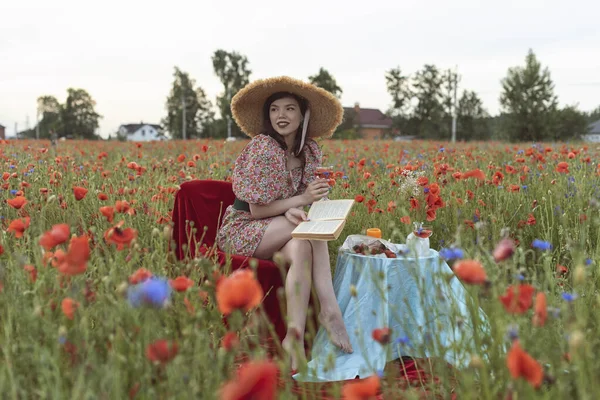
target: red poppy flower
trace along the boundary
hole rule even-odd
[[[221,388],[220,395],[220,400],[236,400],[251,399],[272,400],[276,399],[277,380],[279,371],[277,365],[271,361],[251,361],[242,365],[239,369],[236,377],[228,382]]]
[[[219,310],[222,314],[227,315],[231,314],[234,310],[239,309],[247,311],[259,305],[262,300],[264,293],[262,288],[256,279],[253,271],[248,269],[241,269],[235,271],[228,277],[219,282],[216,288],[216,298]]]
[[[373,339],[383,345],[389,343],[391,336],[391,329],[386,327],[387,328],[377,328],[372,331],[372,335]]]
[[[70,228],[68,224],[56,224],[58,225],[53,225],[51,229],[43,234],[38,243],[47,251],[51,250],[54,247],[61,244],[66,242],[69,238],[70,234]]]
[[[375,400],[378,393],[380,389],[380,378],[376,375],[374,375],[365,379],[355,381],[344,384],[342,391],[342,397],[346,400]]]
[[[546,296],[544,292],[538,292],[535,299],[534,314],[532,322],[534,326],[542,326],[545,324],[547,317],[547,301]]]
[[[172,280],[169,281],[171,287],[175,290],[179,292],[183,292],[185,291],[194,285],[194,281],[184,276],[180,276]]]
[[[61,308],[63,313],[68,319],[73,320],[75,311],[79,305],[79,303],[78,303],[71,298],[67,297],[68,298],[63,299],[61,303]]]
[[[169,343],[167,340],[161,339],[154,342],[148,345],[146,349],[146,357],[151,361],[160,363],[165,364],[172,360],[176,356],[178,352],[178,346],[176,342]]]
[[[537,388],[541,386],[544,377],[542,366],[532,357],[522,349],[518,341],[514,341],[512,347],[508,353],[506,362],[511,375],[515,380],[521,377],[527,380],[533,387]]]
[[[463,282],[469,284],[481,285],[487,281],[487,275],[485,270],[481,262],[474,260],[460,260],[454,264],[453,269],[456,276]]]
[[[21,196],[14,197],[16,198],[6,200],[7,203],[12,207],[16,209],[21,209],[27,202],[26,198],[22,196]]]
[[[88,190],[88,189],[82,187],[76,186],[73,188],[74,195],[76,200],[79,201],[86,197]]]
[[[505,294],[499,298],[507,312],[517,314],[525,313],[532,306],[533,300],[533,294],[536,290],[533,286],[526,284],[521,284],[517,286],[509,286]]]

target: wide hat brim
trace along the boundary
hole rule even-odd
[[[284,76],[254,81],[243,88],[232,98],[231,107],[233,118],[243,132],[252,137],[264,131],[263,116],[263,107],[266,100],[273,94],[279,92],[287,92],[295,94],[305,99],[311,112],[307,130],[307,137],[331,137],[343,118],[343,107],[337,98],[329,92],[312,84],[288,77]]]

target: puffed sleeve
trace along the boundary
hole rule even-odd
[[[305,163],[304,174],[302,182],[302,186],[305,188],[310,182],[316,178],[316,169],[321,166],[322,160],[322,152],[317,142],[312,139],[308,139],[306,143],[305,148]]]
[[[263,135],[257,135],[251,140],[238,157],[235,163],[232,179],[233,190],[237,198],[251,204],[266,205],[277,199],[281,196],[285,161],[284,152],[277,147],[277,143],[270,137]]]

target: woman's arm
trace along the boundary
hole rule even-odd
[[[260,219],[282,215],[289,209],[302,207],[309,204],[309,201],[304,193],[287,199],[275,200],[270,203],[265,205],[249,204],[251,216],[255,219]]]

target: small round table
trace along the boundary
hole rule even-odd
[[[487,330],[486,316],[474,303],[445,261],[440,258],[437,251],[430,249],[428,256],[416,258],[405,257],[387,258],[343,252],[338,253],[333,285],[354,352],[350,354],[343,353],[329,341],[326,331],[321,327],[317,333],[312,351],[312,359],[308,364],[308,374],[294,374],[295,380],[309,382],[338,381],[369,376],[383,369],[386,363],[402,356],[411,356],[417,358],[435,357],[442,358],[459,368],[468,365],[470,354],[478,347],[474,339],[473,332]],[[372,338],[372,330],[386,327],[390,328],[392,332],[390,344],[384,347]]]

